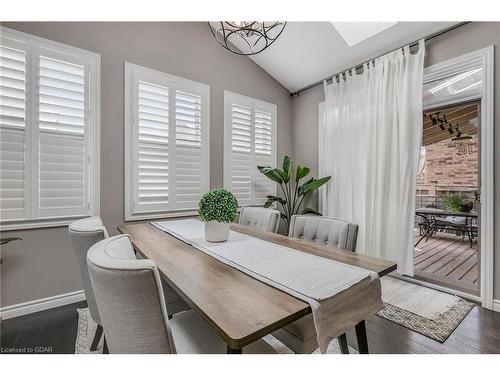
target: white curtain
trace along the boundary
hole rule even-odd
[[[320,175],[332,175],[332,182],[321,191],[320,206],[323,215],[349,220],[359,225],[357,252],[398,262],[398,273],[413,275],[413,229],[415,198],[416,176],[422,133],[422,82],[425,45],[423,39],[419,44],[418,53],[410,54],[409,46],[376,59],[373,63],[366,63],[361,74],[351,71],[337,81],[325,85],[325,102],[320,120],[319,169]]]

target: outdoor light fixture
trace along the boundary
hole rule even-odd
[[[434,126],[438,125],[441,130],[445,130],[445,128],[444,124],[448,123],[447,122],[446,117],[445,115],[441,116],[441,112],[437,112],[433,114],[429,114],[430,119],[431,117],[432,125]]]
[[[285,28],[286,22],[282,21],[220,21],[214,22],[208,22],[211,31],[217,41],[225,48],[234,53],[242,55],[254,55],[260,53],[272,44],[281,34]]]
[[[455,147],[457,156],[464,158],[470,155],[474,152],[473,143],[473,137],[468,135],[464,136],[461,135],[461,130],[458,136],[452,139],[452,143]]]

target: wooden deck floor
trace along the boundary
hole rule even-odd
[[[422,240],[414,251],[415,278],[434,283],[476,295],[479,295],[478,264],[478,246],[475,242],[472,247],[467,239],[463,240],[458,235],[443,233],[438,233],[427,241]],[[417,230],[414,236],[414,243],[416,243],[420,237]]]

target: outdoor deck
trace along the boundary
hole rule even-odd
[[[461,237],[453,234],[443,233],[438,233],[426,241],[422,240],[414,251],[415,278],[476,295],[479,293],[478,266],[478,246],[475,242],[471,248],[467,236],[463,241]],[[414,234],[414,243],[416,243],[420,237],[417,229]]]

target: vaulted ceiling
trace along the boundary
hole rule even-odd
[[[257,55],[251,56],[252,60],[260,66],[292,93],[303,87],[371,58],[418,39],[453,26],[457,22],[399,22],[360,42],[350,47],[331,22],[288,22],[286,27],[282,34],[273,45]],[[364,26],[360,23],[360,29]]]

